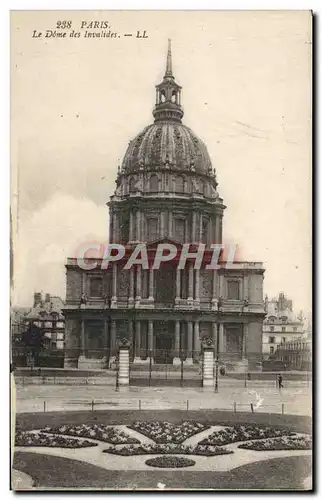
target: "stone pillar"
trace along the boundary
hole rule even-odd
[[[129,335],[129,341],[132,347],[134,345],[133,332],[133,320],[129,319],[128,321]]]
[[[112,264],[112,291],[111,308],[117,308],[117,264],[116,262]]]
[[[128,306],[133,306],[134,302],[134,269],[133,265],[130,269],[130,275],[129,292]]]
[[[211,305],[212,303],[211,309],[213,310],[217,310],[218,308],[217,286],[217,279],[218,275],[217,270],[213,270],[212,290],[212,298]]]
[[[199,322],[197,319],[194,323],[194,359],[198,360],[199,359],[200,349],[200,341]]]
[[[216,322],[212,322],[212,338],[213,344],[215,348],[216,351],[217,349],[217,324]]]
[[[141,324],[140,320],[137,320],[135,324],[135,349],[134,347],[135,355],[134,362],[138,362],[141,361]]]
[[[137,210],[136,215],[136,241],[140,241],[141,234],[140,233],[140,227],[141,219],[140,215],[141,215],[139,210]]]
[[[222,323],[220,323],[219,328],[219,354],[223,353],[224,351],[224,324]]]
[[[114,211],[113,216],[113,243],[117,243],[119,242],[118,227],[118,222],[116,213]]]
[[[66,317],[65,324],[65,349],[64,368],[78,368],[78,360],[80,352],[80,325],[76,318],[72,317]]]
[[[219,244],[221,243],[220,230],[220,219],[219,215],[217,215],[215,221],[215,244]]]
[[[180,302],[181,292],[181,271],[177,266],[176,271],[176,289],[175,304],[177,304]]]
[[[196,213],[197,212],[193,211],[192,216],[192,242],[195,242],[196,240]]]
[[[151,266],[149,270],[149,298],[148,300],[152,302],[154,301],[154,271],[151,264]]]
[[[104,364],[106,368],[107,366],[108,358],[107,353],[108,355],[108,322],[107,318],[104,318],[104,353],[103,351],[102,356],[104,359]]]
[[[153,338],[153,322],[154,321],[150,320],[148,322],[148,358],[150,361],[150,354],[152,354],[152,360],[151,360],[153,363],[153,343],[154,345]]]
[[[169,211],[168,223],[169,227],[168,225],[168,230],[169,238],[173,237],[172,236],[172,224],[173,226],[172,217],[172,211]]]
[[[192,364],[193,362],[192,358],[193,348],[193,325],[192,321],[188,321],[188,325],[187,338],[188,342],[187,343],[188,351],[186,361],[187,364]]]
[[[110,343],[110,358],[111,358],[115,359],[116,355],[116,320],[112,320],[111,323]]]
[[[195,272],[195,294],[194,305],[196,306],[200,306],[200,269],[196,269]]]
[[[193,305],[193,271],[194,271],[192,262],[191,262],[189,263],[188,264],[189,268],[188,269],[189,274],[188,277],[188,304]]]
[[[136,293],[135,302],[137,307],[140,303],[141,297],[142,277],[142,271],[141,266],[136,266]]]
[[[219,297],[225,297],[224,282],[224,273],[222,270],[219,274]]]
[[[80,355],[81,357],[85,357],[85,322],[83,317],[81,320],[81,327],[80,344]]]
[[[180,349],[180,320],[176,320],[175,323],[175,338],[174,353],[173,364],[180,364],[180,359],[179,355]]]
[[[243,299],[248,301],[249,299],[249,279],[248,274],[249,273],[245,272],[243,280]]]
[[[161,239],[164,238],[164,212],[161,212],[160,215],[160,235]]]
[[[206,388],[213,388],[214,382],[214,349],[213,345],[208,345],[210,346],[204,346],[203,349],[203,387]]]
[[[243,325],[243,344],[242,355],[243,359],[247,359],[248,356],[247,353],[248,328],[248,324],[246,323],[244,324]]]
[[[126,390],[129,386],[129,350],[130,346],[131,345],[127,344],[125,345],[121,345],[119,348],[119,372],[118,377],[119,389],[122,390]]]
[[[129,241],[132,242],[133,240],[133,213],[131,210],[129,220]]]

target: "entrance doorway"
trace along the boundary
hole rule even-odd
[[[173,359],[173,355],[172,351],[173,347],[173,322],[167,321],[161,321],[155,323],[155,334],[156,332],[155,341],[155,352],[154,359],[155,363],[159,364],[163,364],[172,363]]]

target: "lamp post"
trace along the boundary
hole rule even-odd
[[[215,365],[216,363],[215,372],[215,391],[217,394],[218,390],[218,381],[219,361],[219,336],[220,326],[219,319],[222,308],[222,299],[221,296],[218,300],[217,309],[217,325],[216,346],[216,358]]]

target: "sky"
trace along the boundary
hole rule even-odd
[[[183,86],[182,98],[185,114],[183,120],[206,144],[219,181],[218,190],[226,206],[224,218],[224,241],[238,243],[244,260],[261,261],[265,268],[264,293],[271,297],[282,291],[294,300],[294,309],[308,311],[311,307],[311,19],[308,11],[108,11],[11,12],[11,152],[12,226],[14,261],[14,284],[12,299],[13,305],[30,305],[37,290],[65,297],[65,263],[68,256],[73,256],[78,246],[87,241],[108,241],[108,209],[106,205],[114,189],[117,167],[124,155],[129,141],[153,120],[152,111],[155,101],[155,85],[161,82],[164,71],[168,37],[172,39],[173,68],[176,81]],[[107,21],[117,38],[84,38],[80,22]],[[72,27],[65,38],[32,38],[33,31],[55,30],[57,20],[72,20]],[[148,39],[136,38],[136,31],[147,31]],[[78,39],[67,36],[72,30],[82,33]],[[123,37],[124,33],[133,33],[133,37]]]

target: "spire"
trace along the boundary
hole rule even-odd
[[[177,121],[181,122],[183,115],[183,110],[181,104],[181,87],[175,81],[172,70],[172,64],[171,41],[172,40],[168,39],[168,46],[165,76],[164,74],[163,80],[160,84],[156,86],[156,104],[153,111],[153,115],[155,119],[155,122],[160,121]]]
[[[166,67],[165,78],[168,77],[175,78],[173,77],[172,68],[172,62],[171,43],[171,39],[168,39],[168,49],[167,56]]]

